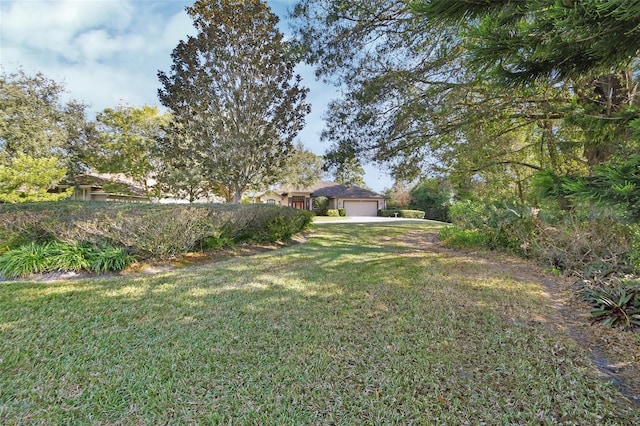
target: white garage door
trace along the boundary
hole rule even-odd
[[[346,215],[350,217],[357,216],[377,216],[378,206],[377,201],[356,201],[352,200],[350,201],[344,201],[344,207],[346,211]]]

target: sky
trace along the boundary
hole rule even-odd
[[[11,73],[21,68],[30,75],[40,72],[65,86],[69,97],[89,105],[89,119],[95,118],[95,113],[119,105],[141,106],[146,105],[160,105],[157,96],[158,85],[157,70],[169,72],[171,64],[170,54],[180,40],[195,34],[192,22],[183,9],[193,1],[177,0],[0,0],[0,65],[4,73]],[[297,69],[310,93],[307,99],[312,104],[312,113],[307,117],[305,129],[297,136],[307,148],[321,155],[329,148],[329,142],[320,142],[320,133],[324,126],[323,118],[328,101],[337,96],[337,89],[316,80],[311,67],[302,64]],[[381,191],[392,186],[393,181],[386,173],[371,166],[366,166],[365,182],[372,190]],[[286,19],[287,11],[295,5],[296,0],[267,0],[273,12],[281,18],[279,28],[286,34],[291,33]]]

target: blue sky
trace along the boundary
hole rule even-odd
[[[119,104],[136,106],[145,105],[159,105],[156,94],[159,85],[156,75],[158,70],[169,71],[171,63],[170,54],[179,41],[194,32],[191,21],[183,10],[193,1],[175,0],[0,0],[0,63],[4,72],[12,72],[22,67],[29,75],[39,71],[65,85],[69,96],[90,105],[91,114]],[[337,89],[316,81],[311,67],[301,65],[298,71],[303,78],[303,84],[311,89],[308,99],[312,105],[312,112],[307,118],[307,126],[298,136],[308,148],[318,154],[324,154],[329,144],[320,142],[320,132],[324,126],[323,117],[328,101],[337,96]],[[367,165],[366,183],[372,189],[378,191],[391,187],[393,181],[383,172]],[[295,4],[296,0],[268,0],[272,10],[281,18],[280,29],[286,33],[290,31],[286,20],[287,10]]]

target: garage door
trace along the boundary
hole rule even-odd
[[[378,206],[377,201],[355,201],[344,201],[344,207],[346,211],[346,215],[351,217],[356,216],[377,216]]]

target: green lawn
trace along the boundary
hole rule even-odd
[[[0,283],[0,424],[325,424],[640,424],[640,415],[605,381],[598,376],[584,351],[571,341],[561,324],[553,323],[548,299],[535,279],[520,281],[495,266],[445,250],[433,250],[424,236],[437,228],[430,223],[318,224],[306,243],[262,254],[153,275],[47,283]]]

